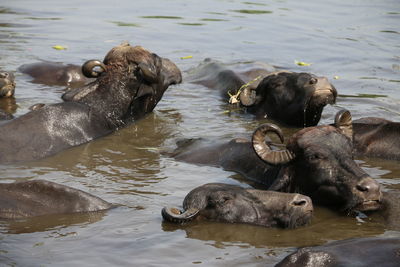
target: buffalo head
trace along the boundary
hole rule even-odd
[[[231,223],[242,223],[253,224],[268,227],[274,226],[286,228],[293,228],[304,225],[310,222],[313,210],[312,202],[310,198],[303,195],[242,188],[238,186],[225,184],[213,183],[211,184],[206,184],[192,190],[185,198],[183,204],[184,211],[183,212],[176,208],[166,207],[162,209],[162,215],[165,220],[176,223],[185,223],[195,219],[200,220],[207,220]]]
[[[3,97],[11,97],[14,95],[15,89],[16,84],[15,86],[14,76],[12,73],[8,72],[0,71],[0,98]]]
[[[109,51],[102,62],[98,60],[90,60],[83,64],[82,69],[82,73],[89,78],[96,78],[95,81],[81,88],[74,89],[67,92],[62,96],[63,100],[79,102],[87,104],[101,113],[106,115],[113,124],[118,124],[119,120],[124,122],[130,119],[138,119],[152,111],[165,92],[169,85],[181,82],[181,73],[174,63],[167,59],[162,58],[155,54],[139,46],[131,46],[127,43],[123,43]]]
[[[353,159],[352,150],[352,131],[351,116],[348,111],[341,111],[336,115],[335,126],[319,126],[306,128],[301,130],[292,136],[286,145],[277,145],[265,140],[267,132],[275,132],[283,143],[283,136],[280,130],[275,126],[267,124],[261,126],[254,132],[252,141],[254,150],[259,157],[266,162],[273,165],[284,164],[280,171],[279,177],[274,182],[269,189],[288,192],[297,192],[310,196],[315,203],[331,206],[338,206],[344,210],[375,210],[380,208],[382,196],[379,184],[360,168]]]
[[[335,103],[337,92],[334,86],[329,83],[326,77],[318,77],[312,74],[305,73],[281,72],[277,72],[269,75],[262,80],[256,89],[249,87],[243,90],[239,97],[242,104],[249,107],[249,111],[259,116],[266,116],[292,126],[304,127],[317,125],[320,119],[323,108],[328,104]]]

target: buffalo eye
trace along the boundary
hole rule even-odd
[[[312,85],[316,84],[318,82],[317,78],[312,77],[309,81],[309,84]]]
[[[319,154],[311,154],[306,156],[309,161],[311,161],[320,160],[325,158],[323,155]]]

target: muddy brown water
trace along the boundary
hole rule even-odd
[[[227,140],[234,137],[249,137],[253,129],[262,122],[253,120],[252,116],[229,110],[216,93],[201,86],[184,83],[170,87],[155,111],[144,119],[111,135],[36,162],[0,166],[0,183],[33,179],[45,179],[81,189],[121,206],[102,213],[47,216],[15,221],[0,221],[0,266],[11,266],[136,266],[192,266],[271,266],[299,246],[323,244],[332,240],[366,236],[399,236],[400,232],[387,229],[380,219],[373,216],[360,220],[340,215],[318,206],[311,225],[294,230],[270,229],[246,225],[231,225],[207,222],[198,222],[184,226],[178,226],[163,222],[160,213],[164,205],[181,205],[184,196],[194,187],[210,182],[221,182],[246,186],[253,186],[238,175],[218,168],[192,165],[175,161],[161,152],[174,149],[176,140],[183,138],[201,137],[214,140]],[[400,121],[400,36],[398,27],[400,20],[400,3],[396,0],[284,1],[193,0],[145,1],[86,1],[14,0],[0,2],[0,69],[15,71],[17,83],[15,100],[17,108],[9,101],[0,101],[0,107],[12,111],[16,117],[25,114],[33,103],[59,103],[63,88],[30,83],[29,78],[16,71],[19,65],[40,60],[79,64],[89,59],[102,58],[110,48],[126,40],[133,44],[138,44],[174,61],[186,75],[207,57],[229,64],[263,62],[288,70],[311,72],[328,77],[339,91],[338,103],[325,109],[321,124],[331,123],[336,111],[344,107],[350,110],[355,118],[374,116]],[[400,190],[400,162],[363,158],[357,161],[366,171],[382,183],[385,189]],[[308,68],[294,65],[295,60],[313,63]],[[66,46],[67,50],[54,50],[53,45]],[[286,136],[292,134],[296,129],[285,129]]]

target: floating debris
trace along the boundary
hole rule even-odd
[[[229,101],[230,104],[235,104],[240,102],[239,98],[240,94],[243,90],[244,89],[251,85],[253,83],[258,80],[263,76],[260,75],[256,77],[256,78],[241,86],[235,94],[230,93],[230,90],[228,90],[228,94],[230,98]]]
[[[184,56],[179,58],[183,60],[184,59],[190,59],[194,57],[190,55],[188,56]]]
[[[66,46],[56,45],[51,47],[54,49],[59,50],[65,50],[68,48]]]
[[[307,63],[302,61],[298,61],[297,60],[293,61],[299,66],[310,66],[313,64],[311,63]]]

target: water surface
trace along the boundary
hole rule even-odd
[[[165,265],[188,266],[194,265],[211,266],[271,266],[299,246],[323,244],[329,241],[359,236],[400,235],[397,231],[389,231],[378,218],[370,217],[362,222],[318,207],[312,225],[294,230],[269,229],[246,225],[229,225],[209,222],[178,226],[163,222],[160,213],[163,205],[181,205],[184,196],[194,187],[210,182],[220,182],[250,186],[241,176],[217,168],[192,165],[175,161],[161,152],[175,148],[176,139],[202,137],[210,139],[227,140],[234,137],[249,137],[252,131],[259,123],[250,116],[239,112],[226,112],[229,108],[215,93],[198,85],[184,83],[170,87],[154,112],[144,119],[111,135],[61,153],[53,157],[30,163],[0,166],[0,182],[8,182],[33,179],[45,179],[81,189],[113,203],[120,204],[118,208],[101,213],[48,216],[10,222],[0,221],[0,265],[13,266],[67,266],[78,265],[91,266],[128,265],[161,266]],[[400,4],[397,0],[271,1],[206,0],[132,1],[84,1],[14,0],[0,3],[0,69],[15,71],[17,83],[15,101],[19,108],[10,110],[17,116],[24,114],[33,103],[59,103],[63,88],[30,83],[30,79],[15,70],[21,65],[42,60],[78,64],[93,58],[101,59],[114,46],[126,40],[133,45],[141,45],[154,52],[175,62],[185,75],[207,57],[229,64],[261,61],[287,70],[311,72],[328,77],[339,91],[338,103],[325,109],[321,124],[331,123],[336,111],[344,107],[350,110],[355,118],[374,116],[400,121],[400,69],[400,37],[398,29],[400,14]],[[388,189],[400,190],[400,170],[398,162],[360,158],[360,165]],[[313,63],[306,68],[294,64],[295,60]],[[12,103],[1,101],[1,108],[13,107]],[[67,50],[54,50],[53,45],[64,45]],[[288,135],[296,130],[287,129]]]

